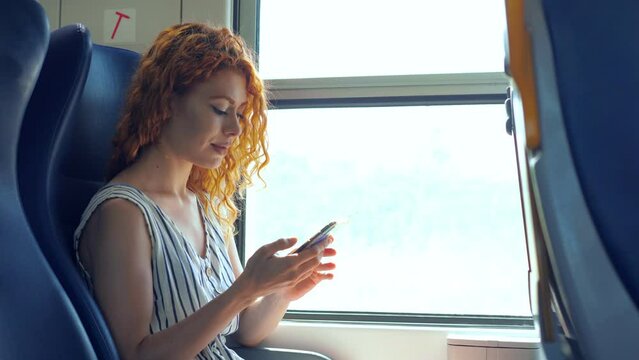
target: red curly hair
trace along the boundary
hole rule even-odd
[[[252,184],[251,178],[256,174],[261,179],[260,172],[269,162],[266,134],[267,116],[266,118],[267,102],[264,85],[255,68],[252,55],[242,39],[225,28],[214,28],[199,23],[186,23],[167,28],[160,33],[141,61],[130,86],[123,113],[117,127],[117,132],[113,140],[114,149],[107,175],[109,180],[136,161],[145,147],[157,141],[164,126],[171,116],[170,99],[173,94],[183,94],[193,85],[209,78],[217,71],[229,68],[246,77],[247,103],[243,114],[247,121],[243,122],[241,135],[233,144],[220,166],[214,169],[207,169],[194,165],[188,180],[187,187],[196,194],[208,212],[212,211],[227,229],[227,241],[231,240],[234,233],[234,223],[240,213],[235,201],[243,197],[244,189]]]

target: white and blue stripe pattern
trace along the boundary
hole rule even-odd
[[[106,200],[114,198],[126,199],[137,205],[143,214],[151,237],[152,253],[151,261],[153,281],[153,317],[149,325],[151,334],[164,330],[190,315],[230,287],[235,279],[218,222],[213,222],[206,214],[199,202],[200,212],[204,218],[207,244],[205,259],[200,256],[174,223],[154,201],[133,186],[122,184],[112,184],[104,187],[96,193],[83,213],[80,223],[74,234],[74,244],[76,259],[91,289],[92,285],[90,276],[80,261],[79,252],[79,241],[84,227],[96,208]],[[224,329],[204,350],[197,355],[196,359],[215,359],[234,360],[242,359],[225,345],[225,337],[237,331],[239,324],[239,314]]]

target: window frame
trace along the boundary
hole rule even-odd
[[[270,109],[298,109],[321,108],[445,105],[504,104],[507,98],[508,79],[505,73],[495,72],[491,73],[470,73],[342,77],[264,80],[270,93]],[[469,328],[534,329],[534,321],[532,316],[473,315],[453,314],[426,314],[379,312],[321,311],[288,310],[283,319],[307,322],[423,326]],[[259,56],[259,18],[260,0],[233,0],[233,27],[235,32],[240,34],[251,49]],[[244,265],[246,260],[245,247],[245,212],[242,211],[236,223],[237,234],[235,239],[241,261]],[[245,197],[238,206],[245,209]],[[525,229],[522,229],[522,241],[526,238]],[[504,124],[508,118],[504,111]],[[513,151],[517,150],[513,138]],[[390,89],[392,94],[388,95]]]

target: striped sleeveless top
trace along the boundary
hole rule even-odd
[[[143,214],[151,239],[152,251],[151,261],[153,282],[153,314],[149,328],[151,334],[164,330],[190,315],[229,288],[235,279],[220,227],[219,222],[210,220],[199,201],[198,206],[205,226],[206,240],[206,257],[202,258],[176,225],[151,198],[135,187],[124,184],[112,184],[104,187],[95,194],[81,217],[81,221],[74,234],[74,247],[76,260],[92,292],[93,288],[91,278],[81,262],[79,252],[79,241],[83,230],[90,217],[99,205],[105,201],[114,198],[126,199],[136,205]],[[212,342],[198,354],[196,359],[205,359],[242,360],[237,354],[226,346],[226,336],[236,332],[239,326],[239,313]]]

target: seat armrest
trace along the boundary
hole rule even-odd
[[[274,348],[256,347],[252,348],[248,347],[234,347],[233,350],[242,357],[247,360],[331,360],[327,357],[318,353],[306,351]]]

